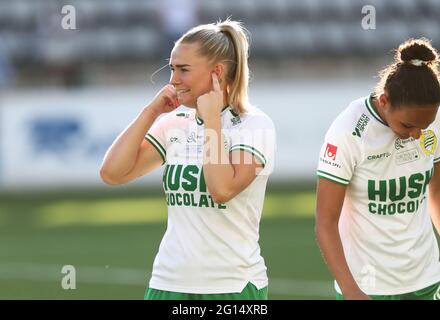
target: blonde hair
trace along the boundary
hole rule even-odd
[[[247,30],[239,22],[228,20],[212,24],[200,25],[191,29],[183,35],[180,39],[176,41],[176,46],[181,43],[196,43],[200,44],[199,53],[202,56],[207,58],[210,63],[223,63],[225,66],[225,75],[228,91],[228,105],[232,106],[237,113],[244,113],[249,105],[247,91],[249,79],[248,56],[249,45],[248,44]]]

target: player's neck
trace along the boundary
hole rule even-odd
[[[373,107],[376,111],[383,122],[383,124],[384,122],[387,126],[388,124],[386,120],[384,106],[382,105],[377,97],[372,97],[371,104],[372,102]]]

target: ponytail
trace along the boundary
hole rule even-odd
[[[228,99],[227,103],[239,114],[246,112],[249,105],[247,89],[249,80],[248,55],[249,46],[245,28],[239,22],[227,20],[213,24],[201,25],[191,29],[176,42],[176,46],[180,43],[200,43],[200,48],[199,53],[206,58],[212,63],[223,63],[225,66],[225,77],[228,93]]]
[[[376,96],[386,92],[392,107],[407,106],[431,106],[440,104],[440,88],[439,73],[437,68],[439,56],[436,50],[426,38],[411,39],[401,44],[396,51],[395,62],[389,66],[380,73],[381,79],[375,91]]]

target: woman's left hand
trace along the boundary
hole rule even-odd
[[[217,75],[213,71],[212,76],[213,90],[205,94],[198,97],[197,102],[197,109],[199,116],[205,121],[209,118],[214,116],[215,117],[219,116],[224,106],[224,97],[222,89],[221,89]]]

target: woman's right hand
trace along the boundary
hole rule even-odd
[[[148,107],[153,109],[157,115],[170,112],[176,109],[180,104],[177,97],[177,93],[175,88],[172,84],[168,84],[162,88],[156,95]]]

